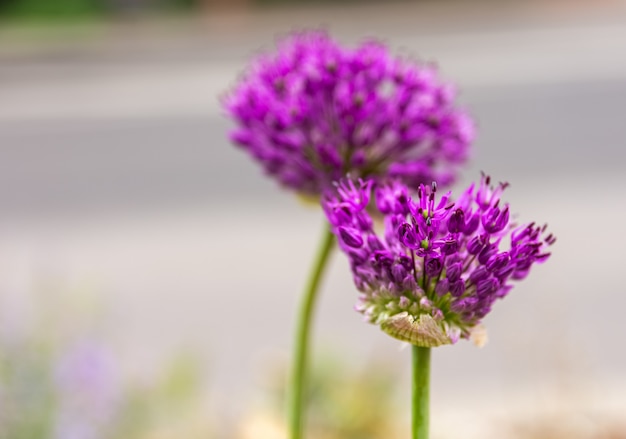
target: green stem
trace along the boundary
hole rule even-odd
[[[322,277],[335,241],[335,237],[328,226],[326,226],[321,241],[300,306],[297,322],[296,336],[293,355],[291,381],[288,390],[289,425],[290,439],[301,439],[303,435],[303,403],[306,378],[306,370],[313,311],[320,283]]]
[[[429,433],[429,392],[430,370],[430,357],[431,349],[412,345],[412,439],[428,439]]]

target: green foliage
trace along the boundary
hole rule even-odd
[[[306,400],[308,422],[313,437],[345,439],[379,439],[393,436],[392,432],[396,429],[395,422],[397,418],[394,403],[396,388],[396,371],[388,363],[370,362],[358,368],[351,367],[334,356],[327,355],[318,362],[311,372]],[[272,381],[272,397],[277,415],[283,412],[286,379],[283,374],[277,374]]]
[[[97,0],[6,0],[0,4],[0,13],[9,17],[35,19],[72,19],[90,17],[94,16],[104,11],[102,3]]]
[[[126,13],[130,12],[135,13],[167,12],[188,11],[193,9],[198,5],[198,0],[0,0],[0,16],[16,19],[55,21],[64,22]]]
[[[115,352],[115,347],[102,334],[102,329],[106,329],[106,319],[97,324],[97,316],[104,317],[101,307],[82,292],[70,295],[46,290],[46,294],[36,295],[36,309],[23,316],[11,308],[11,301],[0,300],[6,314],[15,317],[9,321],[0,321],[0,439],[47,439],[70,436],[75,428],[94,429],[97,439],[148,439],[153,430],[169,428],[169,424],[187,418],[190,413],[201,412],[201,368],[193,355],[179,355],[167,360],[151,375],[138,377],[125,374],[120,359]],[[207,431],[209,426],[205,424],[201,427]],[[177,438],[173,435],[158,437]],[[184,423],[176,428],[186,428]],[[16,323],[24,321],[29,324]]]
[[[29,340],[26,350],[24,345],[16,345],[2,346],[0,353],[0,388],[2,392],[2,411],[0,415],[0,438],[8,437],[16,439],[44,438],[52,427],[53,421],[52,408],[56,402],[51,375],[52,370],[48,367],[49,350],[34,340]]]

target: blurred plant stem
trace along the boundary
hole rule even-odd
[[[429,392],[430,370],[430,359],[431,349],[412,345],[412,439],[428,439],[429,431]]]
[[[291,381],[287,390],[288,394],[288,415],[289,435],[290,439],[301,439],[303,435],[303,428],[304,410],[303,403],[306,380],[307,359],[308,355],[312,318],[321,279],[329,260],[335,240],[334,236],[327,224],[324,229],[320,244],[304,294],[302,298],[296,324],[296,335],[292,360]]]

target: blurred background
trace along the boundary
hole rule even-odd
[[[541,266],[486,318],[490,342],[481,350],[467,343],[435,350],[433,369],[433,433],[435,438],[626,438],[626,349],[624,345],[626,292],[621,273],[626,181],[626,4],[623,0],[569,1],[412,1],[396,2],[251,0],[0,0],[0,438],[177,438],[181,437],[282,438],[280,388],[291,343],[294,311],[323,220],[319,209],[303,205],[263,176],[255,164],[225,139],[231,124],[220,111],[219,96],[230,88],[252,54],[272,49],[276,38],[292,30],[323,27],[347,45],[375,35],[402,53],[438,63],[442,76],[459,84],[462,102],[478,122],[479,134],[471,164],[457,188],[478,178],[480,169],[512,184],[507,197],[523,221],[547,221],[559,240],[548,264]],[[407,431],[409,352],[352,311],[355,295],[346,261],[337,253],[325,283],[315,330],[316,380],[312,417],[320,437],[387,437]]]

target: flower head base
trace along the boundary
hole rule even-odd
[[[550,256],[545,249],[556,241],[552,234],[544,236],[546,226],[527,225],[517,226],[510,222],[509,206],[501,204],[500,197],[507,184],[491,187],[489,177],[483,176],[479,186],[472,185],[454,203],[450,199],[450,192],[437,199],[437,187],[434,183],[429,187],[421,185],[415,198],[410,197],[407,187],[397,182],[378,187],[375,194],[377,207],[384,216],[386,236],[382,240],[374,231],[373,222],[365,208],[371,194],[372,183],[360,180],[358,185],[344,180],[335,193],[326,194],[323,205],[341,248],[349,257],[355,283],[361,294],[356,308],[372,323],[379,324],[383,330],[394,337],[419,346],[430,347],[454,343],[460,338],[469,338],[497,299],[507,296],[512,287],[512,281],[523,279],[535,263],[541,263]]]
[[[349,173],[356,178],[376,178],[385,174],[397,178],[413,189],[434,180],[446,185],[454,179],[457,166],[467,159],[469,146],[474,137],[474,127],[470,117],[453,106],[455,94],[453,87],[438,81],[434,67],[417,65],[402,59],[392,57],[385,46],[376,42],[367,42],[354,49],[342,48],[324,32],[296,33],[280,44],[276,56],[261,56],[223,103],[227,112],[239,124],[230,137],[259,161],[267,173],[275,177],[285,186],[304,194],[318,196],[334,182]]]

